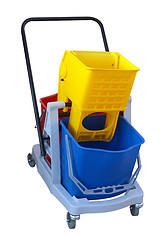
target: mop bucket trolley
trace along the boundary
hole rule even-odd
[[[63,205],[68,210],[66,218],[69,229],[75,228],[77,219],[79,220],[81,214],[90,213],[97,213],[114,211],[129,206],[132,216],[138,216],[139,210],[143,205],[143,192],[136,180],[141,168],[141,162],[139,152],[141,145],[145,142],[142,137],[131,125],[131,97],[129,97],[136,73],[139,69],[117,53],[110,53],[103,25],[98,19],[91,17],[40,17],[36,18],[29,18],[24,21],[21,28],[22,37],[27,67],[32,98],[39,140],[39,144],[33,145],[32,152],[27,155],[28,164],[32,167],[37,166],[37,170],[45,182],[51,192]],[[105,49],[105,52],[94,52],[66,51],[60,67],[59,76],[59,87],[58,94],[51,95],[40,99],[42,112],[40,117],[39,115],[27,43],[25,31],[26,24],[35,21],[41,22],[46,21],[94,21],[99,25],[101,32]],[[101,106],[92,100],[91,93],[92,91],[100,97],[100,89],[96,89],[92,86],[97,84],[94,79],[100,74],[93,72],[94,67],[97,71],[102,61],[102,69],[105,73],[106,77],[100,72],[103,86],[106,81],[111,82],[110,87],[111,95],[104,94],[106,98],[101,98]],[[77,72],[85,71],[84,87],[77,98],[75,89],[69,90],[66,85],[71,81],[72,74],[76,86],[76,71],[73,70],[73,66],[67,64],[73,60],[81,69]],[[108,102],[109,97],[113,98],[112,105]],[[87,88],[90,96],[86,99]],[[70,58],[69,62],[65,61],[66,56]],[[105,69],[113,70],[107,73]],[[100,133],[97,129],[102,129]],[[76,111],[78,116],[76,120]]]

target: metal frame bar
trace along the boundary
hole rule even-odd
[[[101,21],[96,18],[92,17],[32,17],[34,18],[29,18],[25,20],[22,24],[21,29],[22,38],[24,49],[25,56],[28,74],[29,78],[29,82],[31,91],[33,105],[35,116],[38,133],[39,140],[41,153],[42,156],[45,156],[46,153],[45,150],[43,137],[41,129],[39,114],[36,97],[35,89],[34,85],[32,72],[29,54],[28,48],[25,31],[25,27],[27,23],[37,21],[39,22],[44,21],[71,21],[90,20],[96,22],[100,27],[104,45],[105,49],[105,51],[109,51],[108,45],[105,33],[103,23],[102,25]]]

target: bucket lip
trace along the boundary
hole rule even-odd
[[[72,55],[72,58],[73,56],[75,60],[79,62],[79,64],[81,64],[85,69],[95,71],[109,71],[116,72],[114,71],[121,72],[136,72],[140,70],[138,67],[137,67],[124,57],[118,52],[112,52],[96,51],[84,51],[72,50],[70,51],[66,50],[65,52],[71,55]],[[96,53],[104,53],[109,55],[114,54],[115,54],[122,57],[123,58],[132,65],[133,69],[115,69],[103,68],[105,69],[100,68],[96,68],[90,67],[86,65],[77,57],[75,53],[78,52],[93,53],[91,52]]]
[[[137,147],[142,145],[145,141],[145,140],[137,131],[123,116],[119,115],[119,119],[121,119],[127,124],[130,126],[130,130],[136,133],[140,139],[139,139],[140,141],[139,142],[141,143],[137,144],[136,144],[123,150],[117,150],[119,151],[111,150],[107,150],[98,148],[92,148],[84,147],[79,144],[68,130],[67,128],[63,122],[64,121],[69,120],[69,117],[61,119],[60,122],[62,126],[66,129],[68,133],[67,133],[70,138],[72,139],[79,148],[84,149],[91,151],[95,151],[93,150],[96,149],[98,151],[102,152],[106,153],[104,152],[110,153],[108,152],[115,153],[123,153],[133,149]]]

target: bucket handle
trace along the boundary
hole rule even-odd
[[[122,192],[128,191],[135,188],[134,184],[137,178],[141,168],[141,161],[140,156],[138,153],[137,159],[137,163],[138,165],[136,170],[130,179],[129,183],[128,184],[118,185],[108,186],[104,187],[100,187],[92,189],[89,189],[82,184],[73,174],[72,162],[69,144],[69,140],[70,142],[68,135],[65,135],[66,151],[67,152],[68,168],[69,176],[71,179],[84,195],[95,195],[116,194]]]

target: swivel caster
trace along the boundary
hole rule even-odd
[[[35,162],[33,158],[32,159],[32,154],[30,152],[27,156],[28,163],[30,167],[35,167]]]
[[[132,216],[138,216],[139,214],[139,210],[143,205],[143,203],[139,203],[141,204],[135,204],[130,206],[130,211]]]
[[[76,220],[79,220],[80,219],[80,215],[73,215],[68,212],[67,215],[67,222],[69,229],[74,229],[76,226]]]

